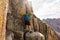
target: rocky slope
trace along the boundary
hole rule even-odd
[[[60,37],[60,18],[56,19],[46,19],[42,20],[47,24],[51,26],[50,27],[56,32],[56,34]],[[59,38],[59,39],[60,39],[60,38]]]
[[[26,26],[24,24],[25,21],[24,21],[24,16],[23,15],[26,14],[26,11],[29,12],[30,14],[32,14],[33,17],[31,18],[30,23],[32,28],[32,31],[34,31],[34,29],[36,29],[37,28],[38,32],[42,33],[44,36],[45,37],[45,40],[58,40],[58,38],[54,31],[47,25],[44,23],[33,14],[32,5],[31,5],[31,2],[29,2],[25,0],[9,0],[9,9],[8,9],[8,13],[7,13],[7,24],[6,24],[7,29],[10,29],[5,32],[9,32],[7,33],[8,34],[7,36],[9,35],[9,33],[13,32],[14,35],[16,35],[15,38],[16,38],[17,35],[19,35],[18,38],[20,38],[20,40],[23,40],[23,37],[20,36],[23,35],[22,33],[24,33],[24,27]],[[10,31],[10,30],[13,30],[13,31]],[[13,31],[14,31],[14,32]],[[22,33],[21,32],[22,32]],[[16,34],[17,33],[17,34]],[[20,35],[21,34],[21,35]]]

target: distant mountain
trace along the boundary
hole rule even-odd
[[[54,19],[49,19],[49,18],[48,19],[43,19],[44,22],[48,25],[56,32],[56,34],[60,37],[60,18],[57,19],[54,18]],[[59,39],[60,39],[60,38]]]

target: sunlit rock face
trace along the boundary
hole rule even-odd
[[[8,6],[8,0],[0,0],[0,40],[5,40],[5,36],[6,28],[6,17]]]

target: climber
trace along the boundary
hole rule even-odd
[[[25,25],[27,30],[31,31],[30,20],[32,16],[31,14],[26,14],[24,15],[25,19]]]

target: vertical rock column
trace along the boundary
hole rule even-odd
[[[6,16],[7,12],[8,4],[8,0],[1,0],[0,7],[0,40],[5,40],[5,36],[6,30],[6,18],[7,14]]]
[[[34,29],[37,29],[39,32],[39,26],[37,18],[34,18]]]

